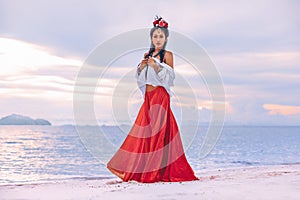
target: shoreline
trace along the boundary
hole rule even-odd
[[[79,176],[60,178],[47,179],[35,180],[26,181],[6,182],[0,182],[0,188],[3,186],[15,186],[13,185],[23,186],[28,185],[47,184],[73,181],[77,181],[100,180],[105,180],[118,179],[118,177],[111,173],[110,175],[104,174],[103,174],[99,176]],[[238,166],[234,167],[234,166],[219,168],[206,168],[201,170],[195,171],[195,175],[196,174],[198,178],[200,173],[200,177],[201,179],[201,174],[206,174],[224,171],[245,170],[255,168],[261,168],[259,169],[275,166],[279,167],[280,166],[295,165],[300,167],[300,163],[287,163],[285,164],[278,164],[260,165],[242,166]]]
[[[194,199],[204,198],[211,199],[297,199],[300,194],[300,164],[288,164],[284,165],[252,166],[247,167],[229,168],[198,171],[195,175],[201,179],[199,181],[173,182],[140,183],[135,181],[123,182],[117,177],[82,177],[54,181],[41,183],[11,183],[0,186],[0,199],[95,199],[130,199],[134,198],[149,199],[183,199],[181,198]]]

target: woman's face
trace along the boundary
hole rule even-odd
[[[157,48],[159,49],[163,48],[164,44],[165,44],[166,38],[164,32],[159,28],[160,29],[156,29],[153,33],[152,38],[152,42],[156,50]]]

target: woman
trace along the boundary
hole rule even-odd
[[[171,93],[170,86],[174,85],[174,80],[175,76],[173,66],[173,54],[169,51],[165,50],[168,34],[168,23],[160,17],[157,17],[153,23],[154,27],[150,30],[151,44],[150,51],[144,54],[144,58],[138,66],[136,73],[137,82],[140,89],[144,96],[144,101],[140,109],[134,124],[120,148],[107,164],[108,169],[124,181],[135,180],[135,181],[148,183],[162,181],[170,182],[199,180],[194,174],[192,169],[186,159],[178,127],[174,116],[170,107],[170,101]]]

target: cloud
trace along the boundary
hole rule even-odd
[[[283,48],[287,50],[292,46],[294,50],[300,48],[294,41],[298,39],[299,28],[299,21],[298,12],[300,4],[295,1],[250,1],[246,2],[228,1],[190,1],[186,2],[180,1],[168,1],[160,2],[159,6],[149,1],[142,2],[134,0],[118,1],[75,1],[70,0],[58,1],[10,1],[1,1],[0,14],[0,33],[10,36],[47,46],[56,47],[60,52],[65,54],[70,52],[84,56],[98,44],[120,33],[139,28],[151,27],[154,14],[160,14],[168,20],[171,29],[190,36],[205,46],[211,51],[218,52],[229,51],[233,52],[255,50],[278,50]],[[123,12],[126,7],[128,12]]]
[[[66,99],[70,99],[73,90],[74,78],[70,79],[68,77],[64,77],[64,73],[57,73],[52,71],[58,68],[62,71],[70,71],[70,67],[75,73],[83,62],[79,59],[62,57],[55,55],[51,49],[31,43],[9,38],[0,38],[0,65],[2,69],[0,76],[1,77],[0,84],[1,86],[0,93],[4,98],[8,98],[12,96],[16,98],[21,97],[31,97],[40,98],[57,99],[63,96],[70,96]],[[47,74],[41,74],[41,70],[47,71]]]
[[[285,105],[271,104],[265,104],[264,103],[263,108],[269,111],[268,114],[270,115],[274,115],[278,114],[283,115],[296,115],[300,114],[300,106]]]
[[[38,68],[45,67],[50,68],[50,67],[59,65],[60,66],[64,65],[65,66],[73,66],[77,67],[81,65],[83,61],[73,58],[65,58],[57,56],[52,54],[50,49],[30,43],[14,39],[8,38],[0,38],[0,65],[2,68],[2,74],[11,75],[22,74],[22,72],[28,72],[37,70]]]
[[[300,56],[300,51],[285,51],[282,50],[278,51],[274,51],[262,52],[258,51],[242,52],[230,53],[225,52],[221,53],[211,54],[211,56],[216,63],[218,67],[225,70],[225,67],[230,72],[234,71],[240,73],[247,72],[253,73],[260,72],[264,72],[268,71],[277,72],[287,71],[300,72],[300,69],[296,67],[300,64],[299,58]]]
[[[97,45],[114,36],[124,32],[139,28],[151,27],[152,20],[155,14],[162,15],[169,23],[170,29],[184,34],[203,46],[215,63],[222,77],[226,93],[226,108],[228,119],[241,122],[269,122],[273,120],[278,123],[287,122],[293,117],[292,123],[298,123],[299,119],[298,115],[269,115],[270,110],[264,109],[263,105],[297,105],[300,97],[299,85],[300,63],[299,27],[300,22],[299,13],[300,3],[296,1],[250,1],[246,2],[228,1],[161,1],[158,6],[150,1],[143,2],[131,0],[123,1],[70,1],[12,1],[1,1],[0,12],[0,59],[1,72],[0,76],[1,114],[15,110],[12,101],[23,105],[24,114],[30,113],[30,109],[45,110],[57,121],[57,111],[62,110],[66,113],[72,113],[72,89],[82,62]],[[210,111],[211,99],[204,82],[184,63],[176,62],[175,69],[177,74],[174,91],[182,97],[182,106],[195,108]],[[114,68],[110,68],[103,80],[103,87],[97,88],[95,100],[100,103],[102,96],[109,97],[123,74],[130,72],[138,64],[137,55],[128,55],[113,64]],[[187,93],[178,75],[189,81],[194,93]],[[198,106],[190,105],[195,94],[198,99]],[[109,107],[102,105],[98,107],[109,112]],[[73,116],[61,115],[58,117],[69,118]],[[99,111],[98,116],[108,116]],[[171,34],[169,42],[175,42]],[[128,12],[123,12],[125,6]],[[88,84],[82,87],[92,87]],[[47,104],[48,108],[43,107]]]
[[[43,46],[15,39],[2,37],[0,40],[0,64],[1,68],[0,81],[1,109],[1,115],[7,115],[12,113],[27,114],[30,116],[30,113],[38,117],[43,117],[52,121],[58,121],[57,118],[63,116],[65,120],[72,118],[65,113],[71,113],[72,109],[72,98],[75,76],[82,63],[80,59],[71,56],[69,57],[57,56],[54,50]],[[57,114],[58,110],[63,112],[66,114]],[[40,116],[45,112],[50,116]]]
[[[216,54],[212,57],[224,81],[227,97],[231,101],[236,100],[242,96],[254,95],[258,99],[264,99],[264,103],[272,101],[277,104],[294,104],[300,96],[299,88],[300,70],[298,66],[300,65],[300,51],[288,52],[279,51],[281,52],[270,52],[266,53],[256,52],[242,53]]]

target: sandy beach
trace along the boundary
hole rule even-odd
[[[17,184],[8,184],[0,186],[0,199],[20,199],[24,200],[28,199],[89,199],[147,199],[151,200],[158,199],[229,199],[286,199],[299,199],[300,193],[300,164],[293,165],[261,166],[212,170],[206,170],[196,174],[200,179],[199,181],[183,182],[176,182],[140,183],[133,181],[127,182],[123,182],[118,178],[107,178],[103,179],[99,178],[62,180],[43,183]]]

